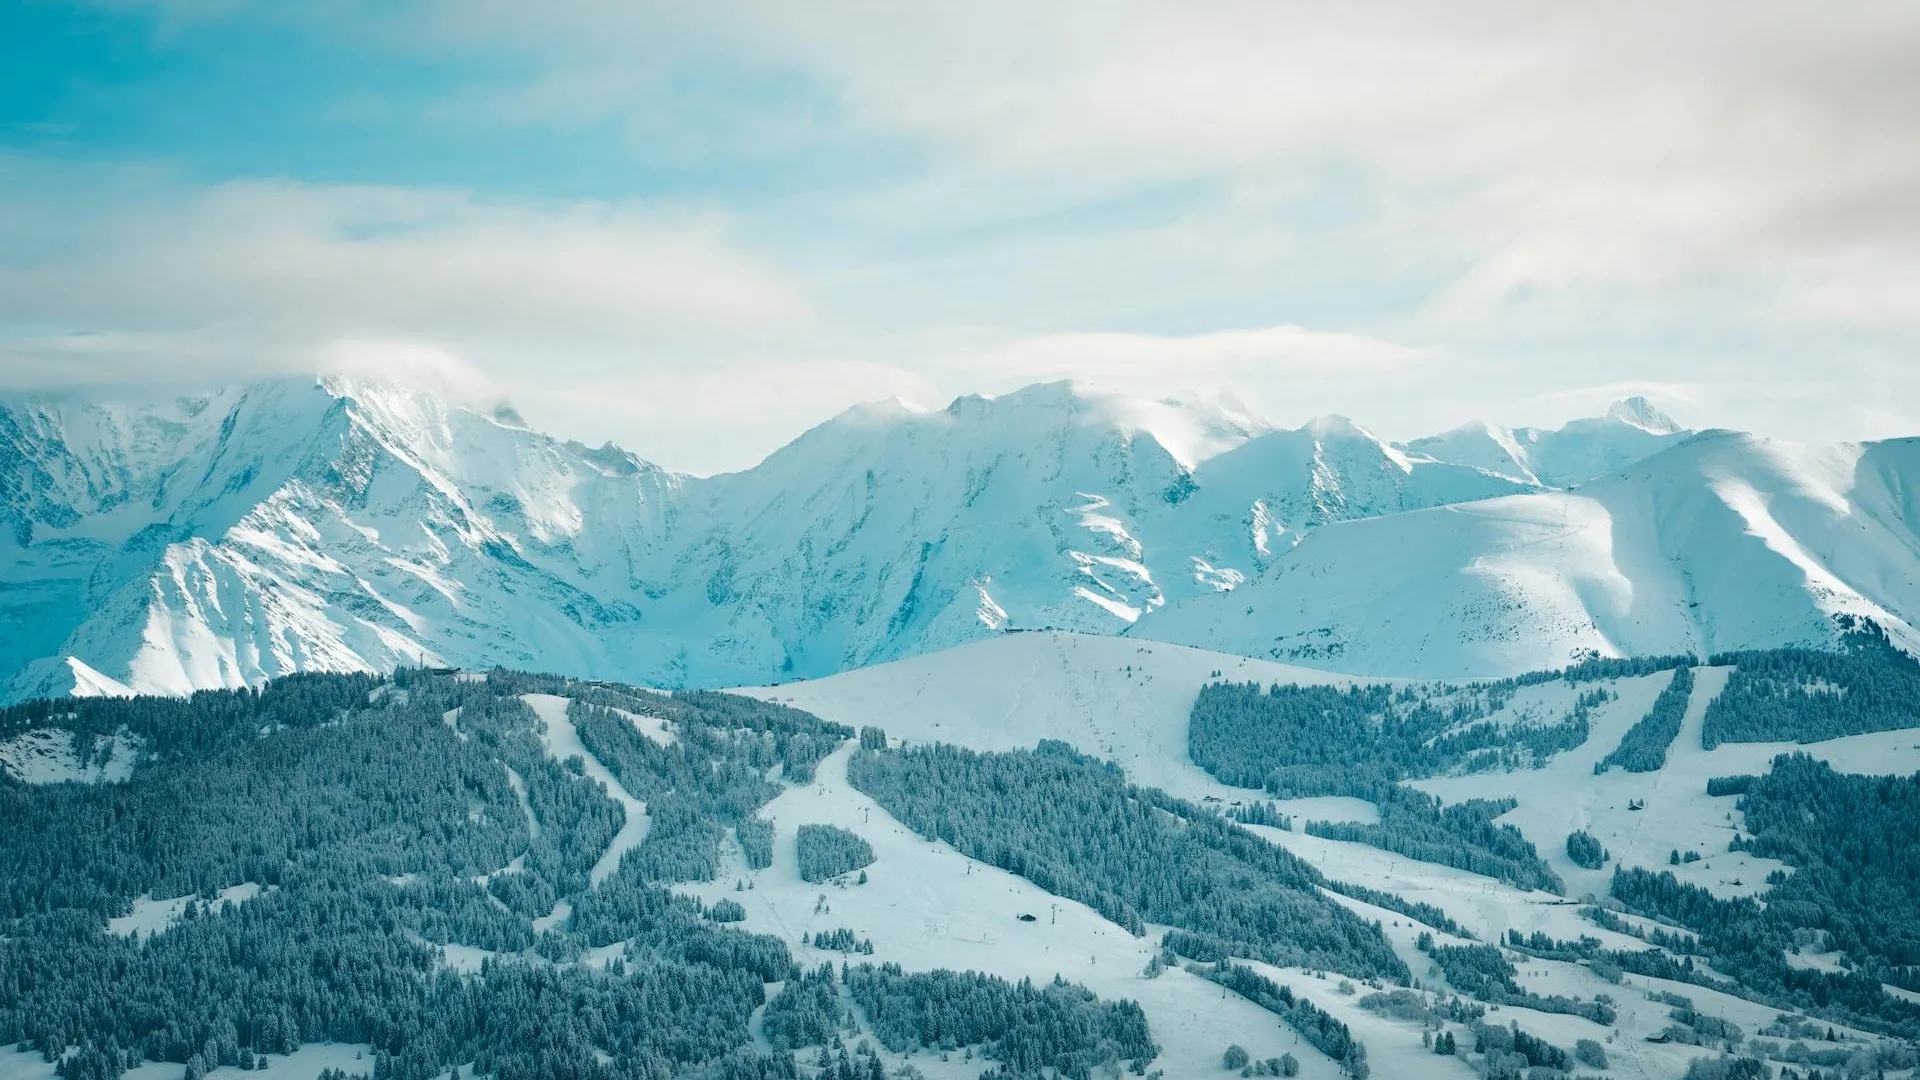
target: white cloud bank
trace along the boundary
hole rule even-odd
[[[853,123],[925,140],[954,167],[1063,190],[1062,198],[1196,176],[1256,192],[1299,170],[1338,164],[1380,192],[1381,226],[1410,257],[1466,261],[1449,302],[1476,308],[1525,288],[1620,282],[1651,285],[1706,271],[1742,274],[1786,262],[1810,279],[1788,287],[1869,289],[1890,271],[1920,283],[1920,76],[1920,8],[1898,0],[1857,0],[1839,10],[1783,1],[1530,4],[1485,0],[1446,4],[1388,0],[1357,4],[1216,0],[1180,4],[990,0],[958,6],[737,0],[688,19],[660,5],[590,0],[558,0],[535,7],[512,2],[450,4],[431,33],[463,40],[506,34],[567,62],[524,88],[544,116],[641,108],[630,81],[582,73],[669,64],[675,52],[750,68],[803,71],[830,89]],[[1879,304],[1915,324],[1920,311]]]

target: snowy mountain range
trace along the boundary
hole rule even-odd
[[[1492,674],[1563,663],[1571,655],[1710,650],[1821,638],[1833,613],[1867,614],[1907,641],[1920,604],[1919,442],[1809,449],[1717,432],[1694,437],[1638,399],[1552,432],[1476,425],[1397,446],[1340,417],[1281,431],[1220,403],[1143,401],[1055,383],[924,412],[895,402],[855,407],[743,472],[699,479],[670,473],[611,445],[594,449],[532,431],[511,412],[486,413],[392,386],[326,379],[257,382],[201,396],[135,401],[45,397],[0,403],[0,576],[0,673],[9,699],[60,693],[185,692],[305,670],[384,670],[403,663],[517,667],[672,686],[751,684],[833,673],[1023,628],[1127,633],[1363,673]]]
[[[1339,670],[1447,677],[1558,667],[1582,656],[1712,655],[1740,649],[1832,643],[1838,615],[1869,618],[1911,650],[1920,639],[1913,626],[1920,609],[1920,438],[1812,448],[1720,431],[1698,434],[1620,472],[1567,491],[1545,491],[1341,524],[1310,535],[1273,570],[1225,599],[1183,601],[1137,630],[1146,637]]]

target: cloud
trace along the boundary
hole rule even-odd
[[[1850,266],[1821,260],[1857,244],[1887,247],[1909,266],[1920,260],[1920,99],[1920,8],[1895,0],[1850,4],[1846,16],[1787,1],[1528,5],[1486,0],[1444,5],[1396,0],[1353,5],[1207,0],[1186,4],[983,1],[958,7],[830,0],[804,5],[738,0],[699,20],[676,17],[661,5],[559,0],[552,4],[464,3],[439,8],[441,34],[512,37],[569,73],[528,86],[543,109],[619,109],[611,80],[582,73],[692,57],[692,65],[805,77],[839,118],[926,146],[930,170],[1005,191],[1001,209],[1028,214],[1035,195],[1068,203],[1091,192],[1201,178],[1229,193],[1266,188],[1335,164],[1377,194],[1372,238],[1395,259],[1444,269],[1453,279],[1436,300],[1439,315],[1472,319],[1528,292],[1625,285],[1649,290],[1707,274],[1770,287],[1799,270],[1849,280]],[[643,95],[626,103],[638,114],[653,103]]]
[[[385,378],[486,406],[502,400],[569,400],[587,407],[585,424],[556,411],[542,417],[560,434],[593,432],[708,466],[733,462],[725,454],[683,453],[679,442],[699,439],[675,414],[719,420],[706,401],[681,400],[677,414],[670,396],[763,340],[807,336],[817,322],[806,296],[772,259],[739,243],[725,214],[668,204],[516,200],[445,189],[246,180],[191,187],[152,169],[97,168],[0,158],[0,388],[50,389],[83,386],[206,386],[250,378],[322,373]],[[592,399],[609,388],[654,395],[658,410]],[[653,421],[673,426],[673,442],[653,442]],[[741,392],[740,410],[773,405]],[[765,414],[738,410],[736,420],[766,422]]]
[[[523,380],[510,392],[519,412],[535,427],[593,444],[611,440],[677,471],[705,474],[749,468],[781,444],[857,402],[895,396],[928,401],[944,393],[938,383],[906,367],[875,362],[795,353],[709,365],[636,365],[561,384]]]
[[[327,5],[324,13],[190,0],[166,32],[189,38],[204,21],[324,29],[325,61],[418,59],[422,79],[364,79],[327,123],[372,126],[474,166],[471,188],[325,183],[254,177],[194,186],[154,167],[108,169],[0,160],[0,384],[304,370],[353,356],[423,368],[454,357],[551,430],[618,441],[679,468],[735,468],[850,402],[898,392],[925,402],[1067,376],[1146,394],[1233,388],[1283,424],[1338,410],[1400,438],[1478,418],[1556,424],[1608,383],[1673,386],[1699,401],[1685,418],[1829,439],[1920,426],[1920,412],[1889,394],[1863,408],[1861,387],[1902,368],[1920,339],[1920,197],[1920,8],[1861,0],[1842,17],[1783,0],[1725,3],[1298,2],[873,4],[868,0],[728,0],[696,9],[644,0],[426,0],[407,6]],[[554,192],[593,187],[605,198],[546,195],[525,147],[556,154]],[[333,174],[382,177],[383,161],[356,161]],[[187,175],[226,175],[233,153]]]
[[[535,341],[560,347],[579,342],[637,342],[718,327],[789,327],[808,318],[807,302],[769,261],[739,248],[723,215],[600,203],[547,204],[484,198],[454,190],[305,184],[288,181],[236,181],[207,188],[149,191],[136,201],[117,197],[106,205],[45,207],[79,215],[68,234],[0,264],[0,322],[81,331],[196,332],[223,326],[235,337],[320,344],[341,337],[428,336],[455,341],[494,340]]]
[[[1224,388],[1308,374],[1333,374],[1355,378],[1429,358],[1428,351],[1352,334],[1316,331],[1288,324],[1273,327],[1218,331],[1185,336],[1102,332],[1061,333],[1014,340],[964,363],[976,375],[1002,383],[1024,383],[1064,378],[1082,378],[1126,385],[1147,393],[1155,386],[1176,389]]]
[[[1359,336],[1282,326],[1187,335],[1080,333],[1008,338],[969,332],[914,337],[898,360],[853,359],[810,344],[703,365],[635,365],[559,386],[522,381],[509,394],[529,422],[592,442],[610,438],[681,470],[704,473],[749,467],[776,446],[858,402],[897,397],[934,409],[965,393],[1000,393],[1036,382],[1071,379],[1120,393],[1150,398],[1228,395],[1244,399],[1258,411],[1273,403],[1289,418],[1310,405],[1318,412],[1339,399],[1338,388],[1403,377],[1408,369],[1435,362],[1426,351]]]

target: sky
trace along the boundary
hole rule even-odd
[[[852,403],[894,396],[925,406],[1063,377],[1144,396],[1227,393],[1278,425],[1338,411],[1396,439],[1479,419],[1548,426],[1642,393],[1683,422],[1813,441],[1920,435],[1920,37],[1920,5],[1901,2],[1583,3],[1002,2],[510,0],[7,0],[0,4],[0,389],[198,387],[241,378],[334,370],[383,374],[482,401],[508,400],[535,426],[697,473],[740,468]]]

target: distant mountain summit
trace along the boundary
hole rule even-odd
[[[14,631],[0,640],[0,672],[9,698],[65,693],[186,692],[305,670],[385,670],[404,663],[518,667],[676,687],[749,684],[826,674],[1021,629],[1133,632],[1364,671],[1503,671],[1509,663],[1547,667],[1567,648],[1617,652],[1801,640],[1815,611],[1857,610],[1901,624],[1912,616],[1913,516],[1895,513],[1915,465],[1898,444],[1805,453],[1764,483],[1725,462],[1777,460],[1787,451],[1744,450],[1709,469],[1682,431],[1641,400],[1551,432],[1475,425],[1398,447],[1340,416],[1277,430],[1230,401],[1141,400],[1060,382],[926,410],[891,401],[847,410],[745,471],[700,479],[668,472],[614,445],[592,448],[537,433],[509,410],[477,410],[378,383],[292,378],[145,401],[40,396],[0,403],[0,615]],[[1648,605],[1644,566],[1675,568],[1692,632],[1629,633],[1597,612]],[[1632,517],[1637,533],[1613,535],[1596,523],[1631,489],[1695,491]],[[1409,627],[1539,643],[1534,652],[1410,647]],[[1759,544],[1775,600],[1758,601],[1750,585],[1700,586]],[[1859,505],[1871,530],[1800,532],[1805,515]],[[1820,476],[1820,497],[1799,497],[1807,476]]]
[[[1558,429],[1510,428],[1476,421],[1444,433],[1405,443],[1408,450],[1443,460],[1470,465],[1495,474],[1544,487],[1567,487],[1613,473],[1679,442],[1691,434],[1641,396],[1613,402],[1604,417],[1572,420]]]
[[[1683,429],[1672,419],[1652,405],[1644,396],[1634,396],[1611,403],[1606,419],[1628,424],[1655,435],[1670,435],[1682,433]]]

